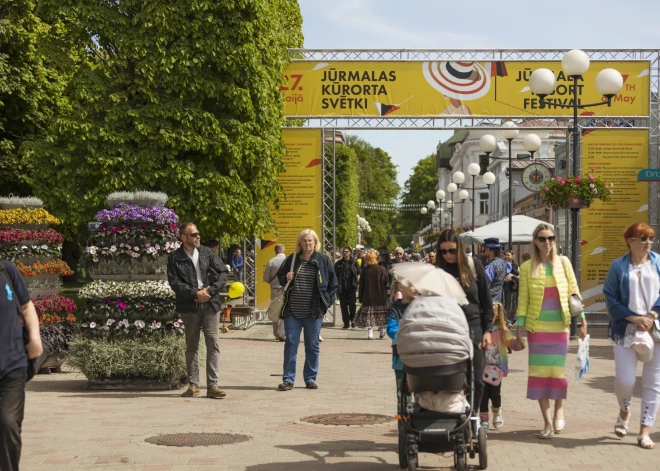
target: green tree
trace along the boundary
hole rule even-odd
[[[436,156],[433,154],[422,159],[413,167],[413,171],[411,175],[404,185],[401,200],[402,204],[424,204],[430,200],[434,200],[438,179],[436,171]],[[418,211],[406,211],[401,213],[398,229],[400,234],[412,234],[418,231],[422,227],[430,224],[431,220],[430,212],[424,216]],[[411,237],[406,237],[399,240],[403,244],[409,245]]]
[[[30,145],[28,155],[35,170],[34,184],[37,195],[43,198],[52,212],[65,220],[70,233],[94,215],[110,191],[142,189],[163,191],[170,195],[169,205],[184,219],[193,220],[206,236],[223,234],[239,236],[263,233],[271,226],[268,203],[276,200],[280,189],[275,176],[284,169],[281,157],[284,150],[280,128],[283,122],[282,98],[278,88],[283,81],[283,70],[288,61],[287,47],[302,46],[301,15],[296,0],[118,0],[100,2],[93,0],[42,0],[50,11],[73,19],[77,31],[85,35],[85,46],[91,61],[76,71],[68,93],[71,106],[50,128],[48,137]]]
[[[347,145],[356,152],[358,159],[358,173],[359,201],[365,203],[395,204],[400,189],[397,180],[397,170],[390,157],[386,152],[379,148],[375,148],[363,139],[350,134],[346,139]],[[392,249],[397,245],[394,237],[396,224],[396,214],[392,212],[366,209],[360,211],[368,222],[369,221],[372,231],[362,235],[368,245],[375,248],[386,247]]]
[[[60,19],[48,23],[36,15],[37,0],[4,0],[0,6],[0,194],[28,195],[32,193],[29,182],[30,166],[18,154],[24,141],[45,136],[45,130],[63,103],[62,97],[68,78],[61,70],[71,65],[71,59],[68,55],[62,40],[66,33],[66,27]]]
[[[335,170],[336,192],[336,211],[335,215],[336,235],[336,242],[337,246],[336,251],[343,246],[349,246],[353,247],[357,238],[357,224],[359,189],[358,188],[358,160],[355,151],[350,147],[343,145],[337,145],[335,150],[336,166]]]

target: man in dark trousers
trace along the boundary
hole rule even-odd
[[[354,327],[353,323],[356,311],[356,291],[358,284],[358,276],[360,272],[358,265],[351,255],[353,250],[349,247],[343,247],[343,257],[335,263],[334,268],[337,277],[339,288],[338,290],[343,323],[343,330],[347,330],[350,326]]]
[[[25,402],[25,387],[27,376],[28,358],[32,359],[40,356],[43,351],[40,334],[38,317],[25,283],[15,265],[7,261],[0,261],[0,432],[0,471],[18,471],[22,447],[21,432]],[[29,335],[29,343],[25,346],[23,338],[23,329],[20,322],[19,309],[22,311]]]
[[[224,290],[228,276],[228,271],[226,266],[215,252],[200,244],[200,233],[193,223],[187,222],[179,225],[179,233],[182,245],[168,257],[167,271],[169,284],[176,295],[176,309],[184,322],[186,342],[186,364],[190,387],[181,395],[185,397],[200,396],[198,354],[200,330],[204,333],[207,350],[206,358],[207,398],[221,398],[226,396],[225,392],[219,389],[218,385],[220,352],[218,339],[219,325],[219,314],[221,305],[219,293]]]

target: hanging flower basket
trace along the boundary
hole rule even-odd
[[[595,199],[599,199],[603,201],[608,201],[613,193],[613,183],[604,183],[599,177],[595,177],[589,173],[584,177],[580,176],[572,177],[553,177],[546,187],[541,190],[543,200],[546,207],[554,209],[570,208],[575,209],[590,207]]]

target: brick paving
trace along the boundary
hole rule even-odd
[[[221,386],[229,395],[223,400],[178,397],[182,391],[123,392],[85,390],[86,378],[72,371],[45,376],[40,375],[28,385],[22,470],[94,469],[115,470],[236,470],[259,471],[294,470],[362,471],[398,469],[396,422],[359,427],[317,425],[299,421],[306,416],[327,413],[370,413],[392,415],[395,410],[395,393],[389,339],[368,341],[364,330],[343,331],[338,328],[324,328],[318,390],[306,390],[302,382],[303,346],[299,350],[299,381],[291,392],[279,392],[274,389],[280,381],[283,344],[273,341],[271,327],[259,325],[247,330],[221,334]],[[505,427],[489,434],[489,470],[524,469],[589,470],[660,469],[660,450],[639,450],[635,441],[640,399],[635,400],[629,438],[620,441],[612,431],[618,408],[613,391],[612,349],[606,340],[592,340],[591,372],[579,385],[572,376],[577,342],[572,342],[567,361],[570,394],[565,406],[567,424],[563,433],[543,442],[533,436],[543,425],[537,403],[525,399],[527,352],[515,353],[509,358],[512,371],[503,386]],[[233,433],[251,436],[248,442],[210,447],[165,447],[144,442],[154,435],[189,432]],[[419,463],[422,470],[449,469],[453,458],[422,454]],[[651,435],[660,445],[660,432]]]

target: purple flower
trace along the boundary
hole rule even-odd
[[[176,225],[178,222],[178,218],[172,209],[163,206],[143,207],[123,202],[113,209],[99,211],[96,216],[96,220],[100,222],[115,221],[115,222],[126,221],[145,223],[154,223],[162,225]],[[129,226],[125,226],[125,230],[129,230]]]
[[[141,305],[140,308],[141,310],[145,310],[145,306],[143,305]]]
[[[127,305],[124,301],[118,299],[116,303],[119,308],[123,310],[124,309],[128,306]]]

